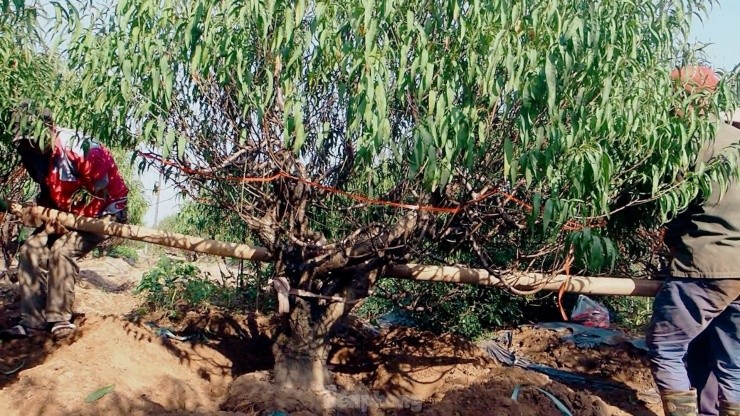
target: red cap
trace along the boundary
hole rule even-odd
[[[710,67],[702,66],[688,66],[686,67],[673,69],[670,75],[672,80],[680,81],[685,89],[690,93],[694,93],[694,88],[703,89],[714,90],[719,82],[719,79],[715,73]]]

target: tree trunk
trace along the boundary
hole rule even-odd
[[[327,361],[330,347],[328,341],[336,325],[345,313],[344,304],[339,302],[326,305],[323,300],[306,300],[297,298],[289,315],[285,316],[281,326],[279,327],[273,350],[275,360],[274,375],[275,383],[284,387],[317,390],[324,390],[325,386],[332,383],[331,376],[327,368]]]
[[[9,269],[12,263],[13,258],[18,250],[18,236],[20,228],[16,222],[12,221],[7,221],[3,213],[0,213],[0,250],[2,252],[5,270]]]

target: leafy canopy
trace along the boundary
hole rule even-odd
[[[407,184],[399,198],[411,203],[461,203],[492,190],[522,199],[532,210],[499,197],[473,208],[489,216],[476,227],[473,215],[466,224],[468,241],[480,241],[494,256],[496,241],[536,252],[554,241],[563,242],[565,224],[592,225],[629,206],[650,205],[643,220],[654,225],[670,218],[714,182],[725,184],[734,173],[734,160],[675,182],[678,174],[687,170],[697,149],[713,137],[713,123],[688,109],[700,96],[687,96],[669,80],[670,69],[692,57],[682,56],[692,14],[705,12],[706,1],[555,0],[551,1],[325,0],[121,0],[85,25],[78,11],[58,5],[70,38],[65,54],[79,81],[65,92],[63,112],[106,141],[152,144],[178,165],[194,169],[220,169],[238,175],[265,176],[284,167],[271,156],[282,147],[291,150],[306,167],[298,175],[367,195],[389,196],[399,183]],[[615,245],[599,236],[605,232],[586,227],[568,237],[595,270],[615,254]],[[723,80],[717,93],[706,97],[711,115],[733,106],[735,98]],[[220,189],[220,202],[237,197],[239,185],[219,179],[201,184],[201,190]],[[228,156],[241,150],[256,155],[247,165],[228,171]],[[515,228],[494,214],[503,210],[514,216]],[[634,217],[621,226],[635,229]]]

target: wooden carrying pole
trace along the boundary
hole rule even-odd
[[[558,291],[565,284],[564,291],[577,293],[599,295],[642,296],[651,297],[656,295],[662,285],[662,281],[641,279],[557,275],[551,276],[539,273],[511,273],[505,282],[483,269],[475,269],[444,266],[430,266],[410,264],[391,266],[386,272],[387,276],[397,278],[421,281],[459,283],[501,287],[510,286],[523,291],[538,289],[549,291]]]
[[[655,280],[603,277],[591,277],[558,275],[552,276],[536,273],[515,273],[510,275],[505,282],[483,270],[445,266],[430,266],[410,264],[392,266],[386,270],[385,276],[389,277],[422,281],[480,285],[500,287],[511,286],[520,290],[540,289],[550,291],[558,291],[565,284],[565,291],[570,292],[599,295],[644,296],[655,296],[663,283]],[[10,203],[7,208],[9,212],[20,218],[25,225],[37,228],[50,220],[71,229],[146,242],[164,246],[223,257],[230,257],[259,262],[270,262],[272,258],[266,249],[243,244],[229,243],[176,233],[117,223],[99,219],[77,216],[48,208],[37,206],[25,206],[15,203]]]
[[[176,233],[145,228],[139,226],[123,224],[105,220],[79,216],[40,206],[23,206],[17,203],[9,203],[8,211],[19,218],[27,227],[38,227],[50,221],[71,229],[151,243],[159,245],[218,256],[229,257],[262,262],[270,261],[271,257],[266,249],[259,247],[253,247],[243,244],[229,243]]]

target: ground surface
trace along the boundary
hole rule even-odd
[[[523,327],[511,331],[513,352],[534,362],[589,375],[590,382],[557,383],[544,374],[520,368],[502,366],[471,342],[449,335],[441,336],[406,328],[386,328],[379,335],[357,323],[342,330],[334,341],[330,364],[335,380],[322,394],[277,388],[270,382],[273,359],[270,351],[271,323],[266,317],[226,316],[216,311],[192,312],[175,323],[154,315],[139,317],[140,300],[131,291],[150,264],[133,265],[117,258],[84,259],[77,290],[78,332],[68,340],[54,341],[43,336],[27,339],[0,342],[0,371],[13,374],[0,374],[0,413],[4,415],[176,415],[259,414],[280,409],[290,415],[336,414],[453,415],[561,415],[549,399],[531,386],[539,387],[557,396],[576,415],[659,415],[660,406],[649,393],[653,386],[642,354],[628,344],[584,350],[562,340],[556,331]],[[5,327],[17,319],[17,288],[7,281],[0,285],[0,326]],[[171,329],[178,334],[200,335],[184,342],[164,337],[147,321]],[[84,399],[97,389],[112,385],[114,390],[96,401],[87,404]],[[522,390],[517,401],[510,398],[517,385]]]

